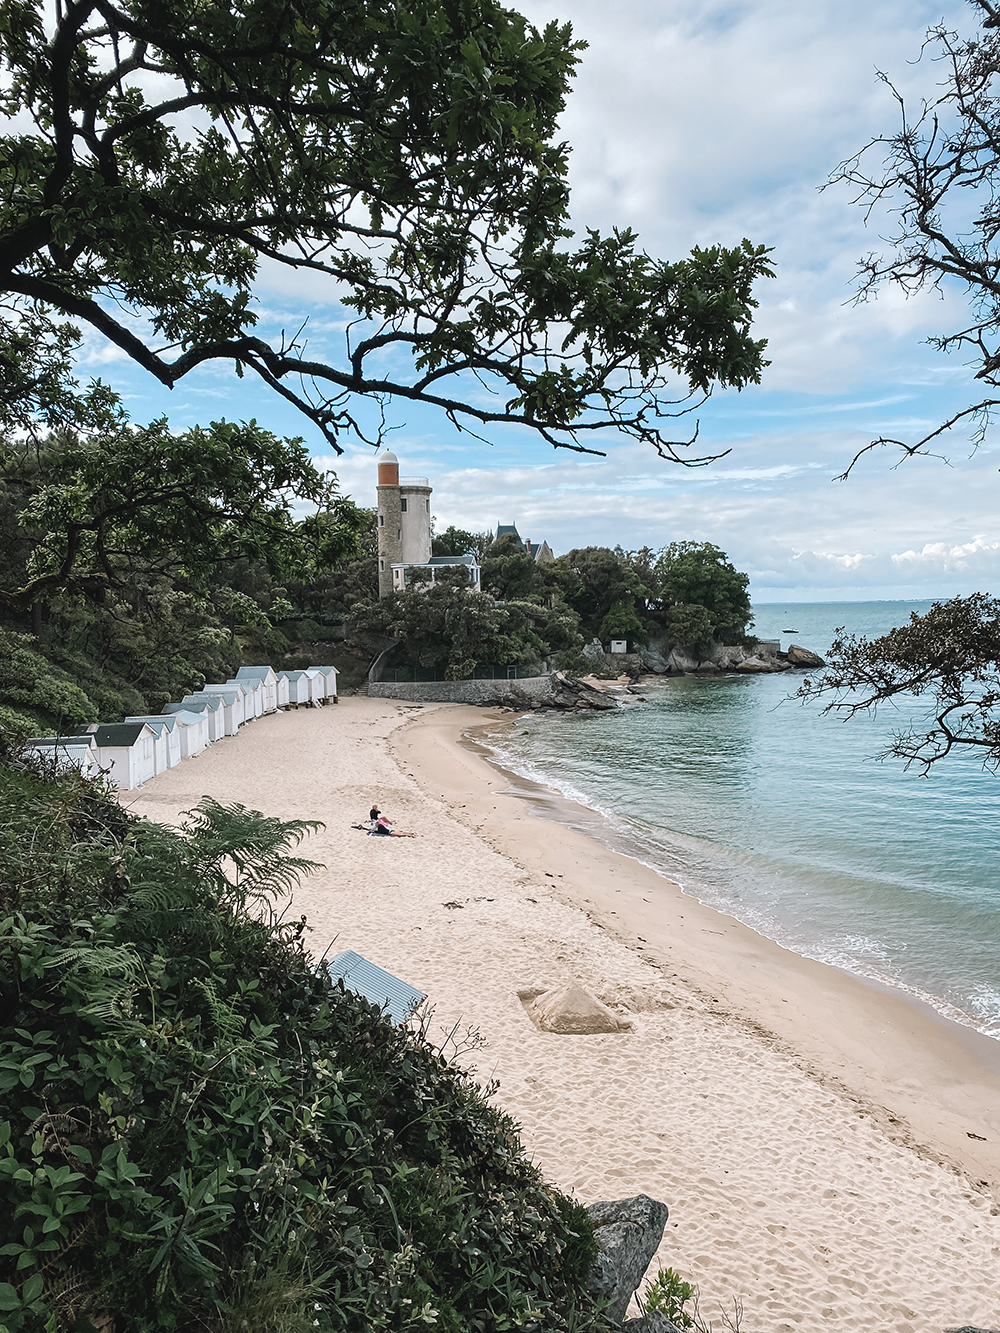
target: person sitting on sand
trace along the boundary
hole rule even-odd
[[[377,806],[374,803],[370,811],[369,819],[373,829],[378,821],[381,812]]]
[[[392,829],[387,819],[383,816],[379,816],[375,824],[373,831],[375,835],[399,837],[416,837],[415,833],[397,831]]]

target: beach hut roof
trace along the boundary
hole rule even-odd
[[[90,748],[94,743],[94,736],[88,731],[65,736],[29,737],[25,743],[33,747],[57,747],[61,748],[85,746]]]
[[[273,669],[269,664],[265,666],[246,666],[239,668],[237,675],[237,679],[248,680],[258,680],[263,681],[267,680],[269,676],[273,677],[275,673]]]
[[[148,725],[158,736],[165,730],[173,730],[176,725],[175,715],[132,715],[125,719],[126,723],[142,722]]]
[[[343,979],[345,988],[378,1006],[396,1025],[405,1022],[425,997],[423,993],[351,950],[346,950],[329,959],[325,965],[331,980]]]
[[[185,707],[178,707],[174,709],[173,714],[183,725],[207,725],[205,714],[193,711],[189,708]]]
[[[190,703],[198,706],[196,712],[206,708],[216,711],[225,706],[225,701],[221,695],[213,691],[199,691],[184,696],[182,703],[186,704]]]
[[[112,724],[99,724],[93,735],[95,744],[99,747],[130,747],[135,744],[144,729],[150,725],[145,722],[124,722]]]
[[[206,684],[199,693],[216,696],[224,700],[227,704],[231,705],[245,692],[242,687],[235,684]]]
[[[286,670],[279,673],[289,679],[298,679],[306,675],[308,671],[301,669],[297,670]]]

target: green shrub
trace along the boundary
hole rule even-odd
[[[694,1285],[685,1281],[671,1268],[659,1270],[657,1276],[648,1282],[641,1301],[643,1313],[660,1312],[679,1329],[690,1329],[696,1326],[696,1320],[684,1310],[684,1306],[696,1296]]]
[[[9,1333],[77,1333],[112,1319],[131,1333],[263,1333],[434,1330],[450,1333],[498,1333],[516,1328],[579,1333],[606,1328],[581,1284],[593,1242],[578,1208],[548,1186],[521,1149],[516,1125],[435,1050],[311,967],[294,929],[278,924],[268,904],[312,867],[290,851],[309,826],[204,801],[179,832],[135,820],[96,783],[75,774],[48,781],[40,767],[0,765],[0,1144],[0,1322]]]

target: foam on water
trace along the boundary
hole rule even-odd
[[[594,818],[562,814],[612,846],[682,885],[685,891],[797,952],[919,997],[946,1015],[1000,1039],[1000,886],[995,869],[1000,851],[1000,779],[984,772],[973,756],[956,756],[934,768],[929,779],[871,759],[893,731],[905,728],[910,718],[896,709],[846,724],[789,698],[797,683],[786,675],[658,680],[647,691],[648,703],[610,714],[559,717],[530,715],[489,741],[504,768],[549,787],[594,812]],[[788,607],[755,608],[760,637],[780,637],[774,627],[796,625],[795,641],[823,653],[838,626],[874,636],[929,604],[849,603]]]

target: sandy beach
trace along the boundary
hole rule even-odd
[[[899,996],[790,953],[690,898],[661,877],[562,823],[543,818],[463,736],[487,721],[482,709],[348,697],[337,706],[267,717],[121,798],[138,813],[171,824],[205,794],[286,818],[320,819],[327,827],[306,841],[302,852],[326,867],[298,888],[291,911],[308,914],[311,951],[353,949],[425,991],[434,1010],[430,1036],[472,1027],[488,1045],[469,1056],[481,1080],[499,1080],[498,1102],[522,1124],[525,1146],[553,1182],[585,1203],[645,1192],[668,1203],[671,1215],[654,1268],[670,1265],[700,1288],[701,1315],[715,1322],[736,1296],[744,1305],[743,1333],[822,1329],[933,1333],[965,1325],[1000,1329],[1000,1045]],[[520,997],[568,981],[577,981],[633,1024],[622,1034],[563,1036],[537,1030]],[[411,839],[372,838],[354,829],[374,800]]]

